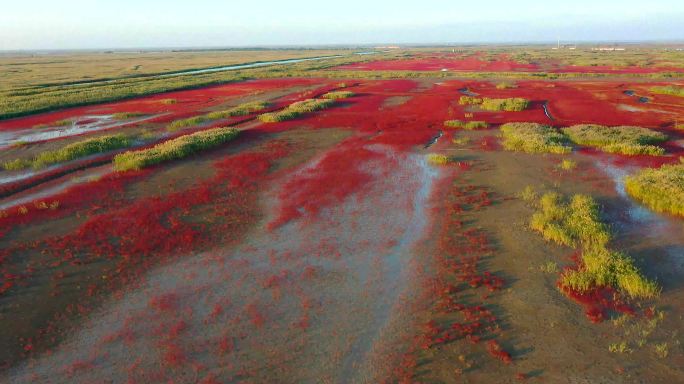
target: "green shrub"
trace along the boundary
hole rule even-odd
[[[483,109],[489,111],[522,111],[526,109],[529,104],[529,100],[522,98],[516,98],[496,99],[484,98],[482,104],[479,106]]]
[[[94,154],[101,153],[130,146],[131,142],[130,138],[122,134],[118,135],[111,135],[88,139],[70,144],[58,150],[39,153],[33,160],[22,160],[18,159],[2,165],[7,170],[15,170],[30,167],[38,169],[49,165],[72,160]]]
[[[258,117],[261,122],[267,123],[271,123],[295,119],[296,118],[304,114],[328,108],[335,103],[335,99],[310,99],[293,103],[281,111],[262,114]]]
[[[60,150],[40,153],[35,159],[32,167],[37,168],[56,163],[68,161],[93,154],[100,153],[108,151],[127,147],[131,145],[130,137],[121,134],[117,135],[103,136],[69,144]]]
[[[501,90],[506,89],[513,89],[518,87],[514,84],[506,82],[502,82],[497,84],[496,83],[496,88]]]
[[[466,96],[461,96],[459,100],[459,104],[462,105],[478,105],[482,103],[483,99],[478,97]]]
[[[116,120],[125,120],[138,117],[140,117],[146,115],[142,113],[128,112],[122,112],[120,113],[115,113],[115,114],[111,116]]]
[[[432,153],[427,155],[427,159],[428,163],[436,165],[446,165],[453,161],[451,157],[444,155]]]
[[[571,152],[572,148],[566,145],[567,140],[565,136],[552,127],[535,123],[508,123],[501,126],[501,130],[503,135],[503,145],[505,149],[512,151],[517,151],[531,153],[551,153],[562,154]]]
[[[517,193],[517,197],[521,199],[527,203],[532,203],[537,200],[538,197],[536,192],[532,186],[531,185],[527,185],[523,190]]]
[[[652,87],[651,86],[650,91],[657,94],[663,94],[684,97],[684,87],[683,87],[671,85],[669,86],[660,86]]]
[[[4,170],[11,171],[21,170],[31,166],[33,162],[29,160],[21,159],[14,159],[16,160],[7,161],[2,164]]]
[[[181,159],[201,151],[212,148],[234,139],[239,135],[239,131],[231,127],[223,127],[194,133],[189,135],[186,135],[158,144],[151,148],[138,151],[129,151],[115,156],[114,161],[114,166],[117,171],[137,170],[167,161]]]
[[[484,121],[468,121],[466,122],[458,120],[449,120],[444,122],[444,127],[464,129],[468,130],[485,129],[489,127],[488,123]]]
[[[355,93],[350,91],[336,91],[334,92],[330,92],[323,95],[322,98],[327,99],[334,99],[332,100],[349,98],[355,96]]]
[[[73,125],[74,122],[71,120],[66,119],[64,120],[60,120],[54,123],[53,125],[57,127],[68,126]]]
[[[628,155],[661,155],[665,153],[665,149],[651,144],[663,142],[668,139],[667,135],[641,127],[627,126],[608,127],[600,125],[588,124],[582,124],[561,129],[574,143],[598,148],[605,152],[612,153],[618,153]]]
[[[253,102],[239,105],[236,107],[226,110],[212,112],[202,115],[174,121],[167,126],[167,130],[174,131],[185,128],[197,126],[211,121],[225,119],[237,116],[242,116],[265,109],[270,105],[264,102]]]
[[[597,287],[610,286],[635,298],[651,298],[659,295],[659,289],[656,283],[645,278],[627,255],[608,249],[611,238],[608,226],[601,221],[598,206],[591,197],[584,195],[574,195],[569,202],[557,193],[547,193],[540,198],[538,211],[533,214],[530,223],[530,227],[541,234],[546,240],[574,248],[581,248],[582,264],[579,269],[566,270],[561,276],[561,286],[583,293]]]
[[[560,164],[560,168],[563,170],[568,171],[575,169],[577,167],[577,163],[574,161],[568,159],[564,159]]]
[[[657,169],[645,169],[634,175],[628,176],[625,180],[625,190],[636,200],[641,202],[657,212],[664,212],[680,216],[684,216],[684,164],[676,165],[665,165]]]

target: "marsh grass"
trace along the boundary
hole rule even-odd
[[[53,126],[58,127],[69,126],[74,124],[74,121],[67,119],[63,120],[60,120],[54,123]]]
[[[668,139],[667,135],[646,128],[631,126],[625,126],[609,127],[600,125],[588,124],[582,124],[561,129],[574,143],[598,148],[607,153],[616,153],[628,155],[664,155],[665,149],[652,144],[662,143]]]
[[[453,120],[449,120],[444,122],[444,126],[450,128],[455,128],[468,130],[485,129],[489,127],[488,123],[484,121],[469,121]]]
[[[517,85],[513,83],[506,82],[503,82],[496,84],[496,89],[502,90],[505,89],[512,89],[517,88]]]
[[[531,185],[527,185],[522,191],[518,192],[517,197],[521,199],[527,203],[531,203],[535,202],[538,198],[538,195],[534,189]]]
[[[130,112],[119,112],[121,113],[116,113],[111,116],[116,120],[125,120],[143,116],[145,116],[146,115],[142,113]]]
[[[336,91],[332,92],[329,92],[323,95],[322,94],[322,98],[327,99],[331,99],[333,100],[350,98],[355,96],[355,93],[350,91]]]
[[[466,145],[471,142],[470,138],[466,137],[456,137],[452,139],[452,143],[461,146]]]
[[[607,225],[600,220],[599,207],[591,197],[579,194],[567,201],[558,193],[547,193],[540,198],[538,209],[531,218],[530,227],[541,234],[546,240],[581,250],[582,264],[579,269],[567,269],[561,276],[561,285],[583,294],[594,288],[610,286],[634,298],[652,298],[659,295],[660,290],[656,283],[645,278],[627,255],[609,249],[608,245],[612,238]]]
[[[567,171],[573,170],[577,167],[577,163],[574,161],[567,159],[563,159],[559,165],[560,169]]]
[[[30,160],[17,159],[3,164],[3,168],[7,170],[18,170],[30,167],[37,169],[50,165],[109,151],[129,147],[132,143],[131,138],[122,134],[117,135],[109,135],[88,139],[70,144],[58,150],[39,153],[37,156]]]
[[[220,145],[236,138],[240,134],[237,129],[230,127],[224,127],[198,132],[183,136],[158,144],[151,148],[137,151],[129,151],[118,155],[113,159],[114,166],[117,171],[121,171],[138,170],[167,161],[175,160],[185,158],[191,155]]]
[[[174,121],[167,126],[167,130],[174,131],[190,127],[194,127],[205,123],[237,116],[244,116],[254,112],[260,111],[268,107],[270,104],[263,102],[253,102],[239,105],[233,108],[225,110],[211,112],[203,115],[195,116],[188,118]]]
[[[684,163],[672,165],[665,165],[657,169],[651,168],[645,169],[633,175],[626,177],[625,182],[625,188],[628,194],[638,201],[644,204],[656,212],[661,212],[668,213],[679,216],[684,216]]]
[[[672,96],[684,97],[684,87],[683,87],[671,85],[669,86],[662,86],[652,87],[651,86],[650,91],[657,94],[674,95]]]
[[[459,99],[459,105],[477,105],[482,104],[483,100],[482,98],[469,96],[461,96]]]
[[[503,145],[506,150],[533,153],[548,153],[563,154],[571,152],[572,148],[566,145],[567,140],[565,136],[552,127],[535,123],[508,123],[501,126],[501,131],[503,135]]]
[[[484,98],[482,104],[479,106],[483,109],[489,111],[522,111],[526,109],[529,105],[529,100],[522,98],[514,98],[496,99]]]
[[[14,159],[16,160],[7,161],[2,164],[2,168],[5,170],[10,171],[15,171],[25,169],[30,167],[33,163],[33,161],[24,159]]]
[[[669,354],[669,347],[667,342],[656,344],[654,346],[654,350],[658,358],[663,359],[667,358]]]
[[[432,153],[427,155],[427,159],[428,163],[435,165],[446,165],[454,161],[451,157],[444,155]]]
[[[293,103],[281,111],[262,114],[258,117],[261,122],[268,123],[280,122],[294,119],[304,114],[328,108],[335,103],[335,99],[308,99],[302,101]]]

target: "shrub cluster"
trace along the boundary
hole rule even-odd
[[[31,167],[38,169],[53,164],[72,160],[94,154],[101,153],[130,146],[132,142],[130,138],[121,134],[119,135],[111,135],[88,139],[70,144],[58,150],[42,152],[34,158],[30,160],[25,160],[19,159],[4,163],[3,168],[7,170],[16,170]]]
[[[497,84],[496,83],[496,88],[501,90],[506,89],[513,89],[518,87],[515,84],[506,82],[502,82]]]
[[[565,136],[552,127],[535,123],[508,123],[501,126],[501,130],[503,135],[503,145],[505,149],[512,151],[517,151],[531,153],[551,153],[562,154],[571,152],[572,148],[566,144],[567,140]]]
[[[332,99],[334,100],[339,99],[343,99],[353,97],[355,96],[355,93],[350,91],[337,91],[333,92],[329,92],[323,95],[322,94],[322,98],[327,99]]]
[[[478,97],[466,96],[461,96],[459,100],[459,105],[478,105],[482,103],[483,99]]]
[[[645,169],[634,175],[628,176],[625,181],[625,189],[632,197],[658,212],[665,212],[680,216],[684,216],[684,163],[676,165],[665,165],[657,169]]]
[[[582,249],[582,265],[577,269],[568,269],[561,275],[561,285],[577,292],[584,293],[592,289],[606,286],[615,288],[634,298],[652,298],[658,295],[660,290],[656,283],[645,278],[627,255],[608,249],[611,238],[608,228],[600,219],[598,204],[588,195],[574,195],[569,202],[557,193],[547,193],[540,198],[538,211],[532,216],[530,224],[532,229],[541,233],[545,239],[559,244]]]
[[[261,111],[269,106],[269,104],[265,102],[253,102],[239,105],[233,108],[227,110],[217,111],[202,115],[174,121],[167,127],[168,130],[173,131],[189,127],[197,126],[211,121],[229,118],[231,117],[248,115],[253,112]]]
[[[436,165],[446,165],[452,162],[453,160],[451,157],[444,155],[433,153],[427,155],[427,159],[428,163]]]
[[[582,124],[561,129],[574,143],[598,148],[605,152],[612,153],[618,153],[628,155],[663,155],[666,150],[654,144],[666,141],[669,138],[665,134],[640,127],[628,126],[608,127],[600,125],[588,124]]]
[[[144,114],[143,113],[129,112],[121,112],[119,113],[115,113],[115,114],[111,116],[116,120],[125,120],[138,117],[144,116]]]
[[[684,97],[684,87],[683,87],[671,85],[669,86],[662,86],[652,87],[651,86],[650,91],[657,94],[663,94]]]
[[[325,109],[333,105],[336,99],[308,99],[303,101],[293,103],[283,110],[276,112],[262,114],[258,117],[260,121],[267,123],[271,123],[295,119],[303,114]]]
[[[239,135],[239,131],[231,127],[222,127],[186,135],[158,144],[151,148],[137,151],[129,151],[115,156],[114,161],[114,166],[117,171],[137,170],[167,161],[181,159],[204,150],[215,147],[232,140]]]
[[[514,98],[496,99],[484,98],[480,107],[485,110],[490,111],[522,111],[526,109],[529,104],[529,100],[522,98]]]
[[[468,121],[466,122],[458,120],[449,120],[444,122],[444,127],[464,129],[468,130],[485,129],[489,127],[488,123],[484,121]]]

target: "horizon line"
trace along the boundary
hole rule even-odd
[[[402,43],[396,42],[362,43],[304,44],[274,44],[222,46],[150,46],[128,47],[105,47],[79,48],[36,48],[14,49],[0,49],[0,53],[62,52],[94,51],[117,52],[144,51],[209,51],[232,50],[311,50],[334,49],[379,48],[395,47],[400,48],[428,48],[451,47],[496,46],[506,47],[527,46],[556,45],[559,40],[552,40],[535,41],[483,42],[450,42]],[[619,44],[630,45],[662,45],[667,44],[684,45],[684,39],[660,39],[638,40],[570,40],[559,39],[561,44],[583,46],[587,45],[608,44],[615,45]]]

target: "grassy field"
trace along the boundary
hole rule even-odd
[[[0,299],[7,310],[0,313],[0,382],[189,382],[515,383],[609,382],[684,383],[684,336],[681,252],[684,247],[684,168],[681,132],[672,128],[684,121],[684,106],[676,98],[652,93],[653,86],[682,86],[665,68],[657,73],[635,72],[679,64],[679,52],[630,47],[631,52],[552,51],[549,47],[493,47],[387,48],[382,53],[231,72],[162,77],[121,77],[106,83],[17,87],[0,91],[3,116],[29,114],[0,122],[0,220]],[[625,156],[621,153],[649,153],[651,146],[664,156]],[[102,73],[125,75],[103,62]],[[206,64],[222,54],[207,51]],[[130,98],[178,89],[152,98]],[[93,104],[76,110],[61,107]]]
[[[177,71],[233,65],[247,63],[347,54],[354,51],[345,49],[337,50],[235,50],[213,51],[152,51],[126,52],[120,51],[84,53],[64,53],[48,55],[19,54],[9,55],[0,55],[0,91],[14,89],[76,82],[146,76]]]
[[[333,50],[218,52],[189,52],[121,54],[120,61],[113,59],[111,64],[100,66],[91,66],[92,62],[108,62],[108,55],[114,58],[119,54],[104,54],[67,56],[55,61],[42,58],[31,58],[11,56],[2,58],[6,72],[0,76],[3,85],[0,89],[0,119],[13,117],[65,107],[91,104],[171,91],[259,78],[298,77],[346,79],[468,78],[475,79],[551,79],[600,78],[615,77],[646,79],[662,79],[683,78],[684,74],[667,72],[614,74],[608,73],[553,73],[542,70],[534,72],[496,72],[480,71],[458,72],[424,71],[378,71],[330,70],[330,68],[346,64],[381,59],[409,59],[421,53],[420,48],[378,53],[374,55],[351,55],[351,50]],[[329,54],[347,56],[320,61],[197,75],[157,77],[155,73],[212,67],[229,64],[319,56],[325,56]],[[129,68],[131,57],[138,57],[143,63],[145,55],[151,55],[148,71],[140,77],[141,67],[134,71]],[[108,81],[72,85],[68,83],[103,79]],[[578,57],[594,55],[583,50],[572,54]],[[81,72],[82,68],[87,75],[74,76],[75,71]],[[647,53],[655,56],[663,53],[651,50]],[[511,54],[511,50],[502,49],[501,54]],[[501,108],[501,103],[493,103],[492,108]],[[478,50],[468,49],[469,54],[475,54]],[[529,48],[533,52],[539,53],[539,48]],[[23,64],[32,68],[19,70]]]

